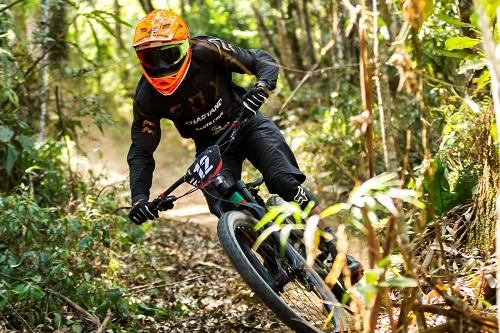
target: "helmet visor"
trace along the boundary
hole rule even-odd
[[[189,40],[183,41],[185,42],[173,44],[166,44],[154,47],[150,47],[136,50],[139,59],[141,62],[145,71],[152,77],[162,77],[176,73],[180,68],[189,48]]]

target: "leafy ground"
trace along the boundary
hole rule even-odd
[[[138,329],[139,332],[290,332],[287,328],[277,320],[271,312],[265,308],[244,283],[240,279],[222,250],[215,235],[210,230],[193,223],[181,223],[163,219],[155,223],[154,229],[143,243],[121,259],[122,264],[125,268],[123,274],[128,276],[129,289],[137,298],[146,303],[156,305],[151,310],[151,316],[142,318],[144,326]]]

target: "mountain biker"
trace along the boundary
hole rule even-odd
[[[130,184],[132,195],[132,208],[128,216],[136,225],[158,217],[158,211],[150,211],[148,203],[155,162],[152,156],[160,141],[160,118],[170,119],[182,137],[194,139],[197,155],[213,144],[230,122],[238,117],[237,111],[240,110],[251,117],[240,131],[235,141],[222,156],[223,164],[222,175],[233,182],[241,177],[243,159],[248,159],[261,173],[270,192],[278,195],[288,201],[295,201],[303,208],[312,200],[316,204],[313,213],[320,214],[318,200],[302,184],[306,177],[300,170],[293,154],[277,127],[260,113],[259,109],[276,86],[278,67],[276,60],[265,51],[254,49],[248,50],[230,44],[218,38],[206,36],[191,37],[187,26],[183,19],[172,11],[160,9],[151,12],[137,24],[133,43],[143,74],[137,86],[133,106],[134,119],[131,130],[132,143],[127,158],[130,169]],[[257,83],[247,92],[233,83],[231,78],[232,72],[251,74],[257,78]],[[213,186],[209,186],[203,191],[212,214],[221,215],[214,208],[213,203],[218,194]],[[362,267],[360,263],[349,255],[348,264],[353,274],[353,280],[358,280]],[[322,228],[331,232],[331,228],[322,222]],[[332,241],[330,250],[336,252]]]

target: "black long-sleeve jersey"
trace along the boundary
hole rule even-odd
[[[196,145],[204,145],[208,142],[213,142],[226,127],[229,121],[234,120],[240,104],[239,100],[245,91],[232,82],[232,72],[252,74],[256,76],[258,81],[264,83],[271,91],[275,88],[278,75],[278,68],[276,60],[266,52],[261,50],[249,50],[237,47],[217,38],[205,36],[191,38],[192,57],[190,66],[184,79],[173,94],[164,97],[142,76],[137,86],[133,104],[134,118],[131,130],[132,143],[127,158],[130,170],[130,184],[132,195],[132,202],[142,199],[148,199],[155,165],[153,154],[160,142],[160,118],[171,119],[181,136],[194,139]]]

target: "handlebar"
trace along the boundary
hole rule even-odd
[[[169,195],[174,191],[181,185],[185,182],[185,174],[163,192],[159,196],[149,203],[148,208],[161,211],[169,209],[178,198],[174,195]],[[229,126],[217,140],[214,145],[220,146],[228,138],[229,145],[234,140],[239,129],[241,125],[245,124],[251,117],[240,115],[237,119],[229,123]]]

